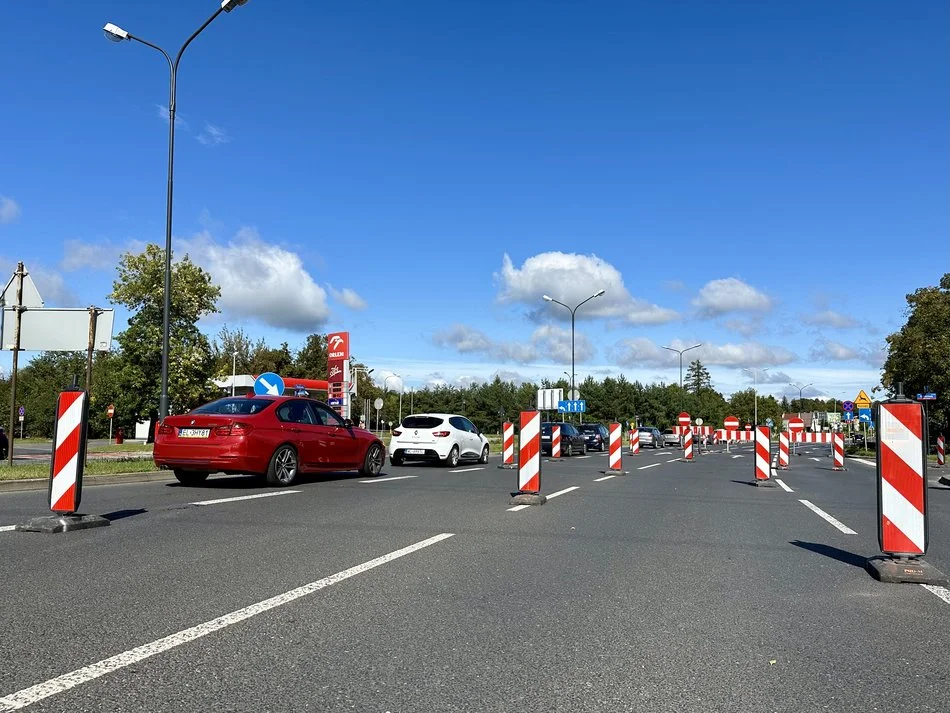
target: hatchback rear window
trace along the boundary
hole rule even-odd
[[[226,415],[251,415],[261,412],[273,403],[274,399],[242,397],[238,398],[229,398],[217,400],[193,409],[190,413]]]
[[[443,424],[444,419],[432,416],[408,416],[402,420],[402,427],[413,429],[428,429],[435,428]]]

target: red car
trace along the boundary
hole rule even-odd
[[[264,475],[269,485],[290,486],[300,473],[328,471],[358,470],[364,476],[375,476],[380,473],[385,459],[385,446],[374,434],[354,426],[323,403],[308,398],[250,395],[220,399],[199,407],[186,414],[166,417],[158,426],[155,438],[153,457],[157,466],[173,470],[176,477],[182,484],[193,485],[201,483],[212,473]]]

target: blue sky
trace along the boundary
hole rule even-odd
[[[223,323],[297,347],[310,331],[351,330],[354,354],[384,373],[399,372],[408,385],[464,382],[497,374],[516,379],[558,375],[571,366],[568,312],[543,303],[541,294],[576,302],[602,287],[608,292],[577,313],[577,374],[676,381],[676,357],[658,347],[705,343],[696,353],[710,366],[715,386],[727,394],[752,382],[743,367],[770,369],[762,390],[781,394],[789,381],[814,382],[816,392],[840,398],[877,385],[883,337],[903,324],[904,295],[950,271],[948,5],[937,2],[676,3],[254,1],[218,19],[188,48],[179,73],[174,232],[177,251],[187,250],[223,286],[222,314],[202,325],[213,335]],[[216,8],[215,3],[9,2],[0,11],[0,60],[7,69],[0,186],[0,269],[24,259],[49,306],[105,305],[119,252],[164,239],[167,71],[159,54],[137,43],[107,43],[99,29],[107,20],[172,51]]]

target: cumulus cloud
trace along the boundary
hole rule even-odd
[[[570,361],[571,355],[570,330],[551,325],[544,325],[537,328],[528,343],[509,341],[495,340],[479,330],[463,324],[457,324],[447,329],[439,330],[434,334],[432,340],[435,345],[453,349],[463,354],[473,354],[499,361],[507,361],[519,363],[530,363],[545,359],[563,362]],[[592,358],[595,352],[594,347],[585,335],[576,335],[574,352],[576,362],[584,362]]]
[[[558,252],[546,252],[530,257],[519,267],[514,266],[510,257],[505,253],[500,271],[494,275],[499,288],[498,301],[502,303],[518,303],[530,306],[529,316],[538,321],[553,316],[559,319],[568,318],[567,310],[557,305],[542,301],[545,294],[572,307],[600,289],[604,289],[606,294],[592,300],[577,312],[578,318],[612,318],[632,324],[659,324],[676,320],[680,316],[674,311],[631,296],[624,285],[621,273],[611,264],[597,256]]]
[[[688,360],[699,359],[706,365],[715,365],[735,367],[763,367],[790,363],[797,358],[795,354],[781,347],[766,345],[753,341],[736,344],[728,343],[719,345],[707,344],[684,354],[684,363]],[[618,364],[628,367],[639,366],[666,367],[678,365],[679,357],[677,353],[664,349],[645,337],[621,340],[614,348],[613,355]],[[683,349],[692,345],[686,343],[675,341],[668,345],[678,349]]]
[[[335,301],[353,310],[364,310],[368,306],[365,300],[356,292],[350,288],[346,288],[339,290],[328,284],[327,288],[330,294]]]
[[[29,275],[36,287],[46,307],[71,307],[88,306],[81,304],[80,299],[65,278],[59,271],[41,264],[32,263],[25,266]],[[0,292],[6,285],[16,269],[16,261],[0,258]],[[16,294],[12,293],[7,296],[11,299],[11,303],[15,302]]]
[[[875,368],[882,366],[887,354],[882,344],[878,343],[850,346],[830,339],[820,339],[814,343],[809,356],[815,361],[862,361]]]
[[[751,318],[747,319],[739,318],[735,318],[723,322],[722,326],[729,330],[748,338],[763,331],[763,324],[761,319],[757,318]]]
[[[859,326],[859,322],[852,317],[834,311],[829,309],[817,313],[804,316],[802,321],[813,326],[824,327],[828,327],[838,329],[851,329]]]
[[[138,253],[143,251],[147,245],[142,241],[131,240],[122,245],[108,240],[92,243],[79,240],[67,240],[64,244],[64,254],[59,266],[62,271],[69,272],[84,270],[112,271],[116,267],[121,255],[126,252]]]
[[[327,322],[330,315],[326,291],[314,281],[298,254],[263,240],[255,229],[245,227],[238,231],[234,239],[225,244],[218,243],[205,231],[190,239],[178,239],[179,252],[187,252],[195,263],[208,270],[213,280],[221,289],[220,308],[228,317],[253,319],[274,327],[298,331],[315,331]]]
[[[532,379],[523,375],[516,371],[504,370],[497,370],[492,373],[490,380],[493,381],[497,378],[504,382],[514,383],[516,386],[520,386],[525,383],[531,383]]]
[[[0,195],[0,224],[10,223],[17,219],[21,214],[21,210],[18,204],[13,199],[6,196]]]
[[[699,290],[697,297],[693,299],[692,303],[703,316],[717,316],[731,312],[743,311],[760,312],[769,311],[772,307],[772,300],[759,290],[736,278],[724,278],[710,281]]]
[[[204,130],[195,137],[199,142],[206,146],[217,146],[222,144],[229,143],[231,139],[227,131],[221,127],[216,126],[206,121]]]
[[[791,376],[782,371],[774,371],[770,370],[765,372],[759,371],[757,378],[757,384],[785,384],[790,382],[793,380]],[[750,381],[752,380],[750,376]]]

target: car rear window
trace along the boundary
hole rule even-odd
[[[229,398],[217,400],[193,409],[190,413],[228,415],[251,415],[261,412],[273,403],[274,399],[242,397],[238,398]]]
[[[444,420],[440,417],[430,416],[406,416],[402,422],[402,427],[414,429],[426,429],[435,428],[443,424]]]
[[[590,433],[595,434],[599,433],[599,425],[589,425],[585,424],[580,427],[582,433]]]
[[[638,431],[642,433],[651,433],[653,432],[653,428],[647,427],[640,427],[639,426]]]
[[[663,432],[664,435],[676,435],[675,431],[672,429],[665,429]]]

